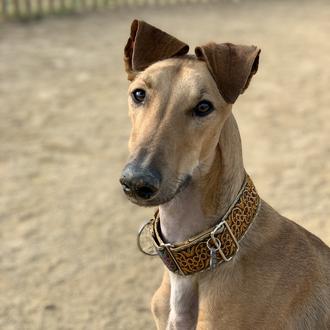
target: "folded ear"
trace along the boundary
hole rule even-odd
[[[189,46],[170,35],[143,21],[134,20],[131,25],[131,32],[128,41],[124,50],[124,57],[125,67],[129,80],[133,80],[137,72],[144,70],[145,68],[158,61],[172,57],[186,54],[189,50]]]
[[[219,44],[209,43],[204,46],[196,47],[195,52],[198,59],[204,60],[207,64],[208,68],[216,82],[220,93],[226,102],[232,104],[235,102],[239,95],[243,93],[248,86],[253,75],[257,72],[258,68],[260,49],[254,46],[235,45],[230,43]]]

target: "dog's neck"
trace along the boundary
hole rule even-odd
[[[244,180],[245,174],[242,157],[242,150],[240,136],[236,122],[232,114],[230,114],[222,129],[218,145],[213,155],[210,164],[204,172],[193,174],[193,179],[187,188],[176,196],[173,200],[159,207],[161,223],[161,231],[166,242],[173,243],[183,241],[215,225],[226,212],[235,199],[241,187]]]

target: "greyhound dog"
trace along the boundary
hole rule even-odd
[[[129,160],[122,173],[120,181],[126,194],[131,201],[141,206],[157,206],[158,210],[153,219],[148,223],[144,234],[149,235],[154,249],[164,263],[165,271],[161,285],[153,296],[151,309],[158,329],[318,329],[330,329],[330,249],[318,238],[295,223],[283,217],[259,197],[251,179],[244,169],[240,136],[232,111],[232,107],[239,95],[247,89],[252,77],[258,70],[260,50],[254,46],[209,43],[195,49],[195,55],[188,55],[188,45],[143,21],[134,20],[131,27],[131,33],[124,51],[124,59],[129,81],[129,115],[133,126],[129,141]]]

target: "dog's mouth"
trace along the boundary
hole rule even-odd
[[[146,207],[153,207],[161,205],[166,203],[172,200],[176,195],[185,190],[191,181],[192,177],[191,175],[185,175],[182,179],[173,180],[176,182],[170,185],[167,181],[165,186],[160,188],[159,192],[153,197],[149,199],[145,199],[141,198],[138,194],[132,193],[127,195],[128,199],[135,204]]]

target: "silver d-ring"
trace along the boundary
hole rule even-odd
[[[137,237],[137,245],[139,250],[144,254],[150,256],[156,256],[157,254],[156,248],[154,253],[151,253],[143,249],[142,245],[141,244],[141,235],[146,228],[147,226],[152,224],[153,219],[151,220],[150,220],[141,226],[138,232]]]
[[[219,250],[221,247],[221,241],[216,237],[212,238],[209,238],[207,241],[207,247],[210,251],[213,250]],[[210,241],[212,240],[215,246],[216,247],[212,247],[210,244]]]

